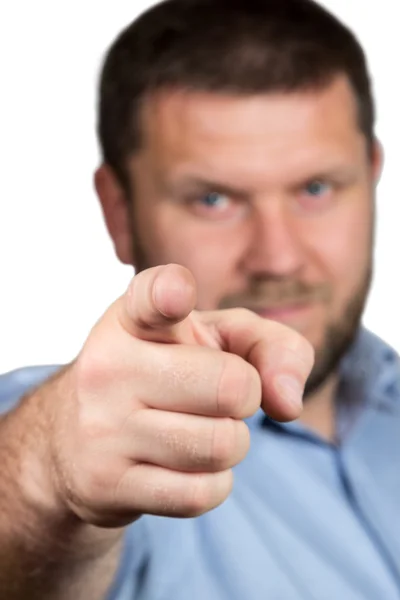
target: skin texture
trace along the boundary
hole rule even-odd
[[[299,418],[306,380],[311,381],[305,420],[325,437],[332,437],[335,376],[332,366],[351,338],[363,306],[371,272],[374,188],[381,164],[377,145],[371,161],[366,152],[366,143],[357,126],[354,100],[345,80],[339,78],[324,90],[297,94],[244,98],[166,91],[149,99],[143,114],[144,147],[128,160],[133,194],[128,198],[108,166],[101,166],[94,180],[118,257],[139,270],[126,291],[95,324],[77,359],[0,420],[0,455],[3,459],[0,486],[0,597],[10,600],[72,600],[104,598],[117,566],[123,527],[144,513],[168,516],[189,517],[202,514],[223,502],[232,490],[232,467],[245,458],[250,436],[243,419],[261,408],[274,419],[283,421]]]
[[[127,197],[110,170],[104,166],[96,173],[96,185],[108,227],[120,260],[141,270],[151,266],[172,262],[184,265],[194,276],[198,288],[197,308],[204,310],[229,307],[244,307],[290,326],[305,336],[315,349],[316,361],[306,387],[307,404],[302,418],[323,435],[334,436],[332,400],[335,389],[335,367],[353,339],[360,322],[372,275],[372,263],[375,187],[381,170],[381,150],[377,142],[370,156],[365,138],[358,127],[355,97],[345,77],[338,77],[324,90],[241,98],[189,91],[167,90],[148,100],[143,115],[143,149],[129,160],[132,193]],[[312,414],[317,409],[317,420]]]
[[[0,596],[9,599],[73,600],[103,598],[116,570],[123,526],[136,520],[142,513],[184,517],[198,516],[223,502],[232,490],[232,467],[243,459],[249,447],[249,432],[243,420],[261,407],[278,420],[296,419],[301,409],[302,390],[313,363],[313,350],[306,340],[290,329],[241,309],[196,313],[196,287],[191,273],[181,266],[171,265],[145,270],[134,278],[126,293],[113,304],[94,327],[76,361],[36,391],[0,421],[0,454],[3,458],[3,476],[0,483]]]

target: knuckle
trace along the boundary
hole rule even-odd
[[[286,338],[286,343],[289,348],[296,352],[300,352],[304,349],[305,345],[305,338],[299,333],[293,330],[294,331],[290,331],[290,336],[289,334]]]
[[[240,404],[241,409],[237,416],[243,418],[251,416],[261,405],[262,391],[262,385],[260,376],[257,370],[253,365],[245,363],[246,370],[245,375],[242,380],[242,389],[238,389],[238,405]]]
[[[198,445],[195,438],[183,427],[175,427],[171,428],[161,429],[156,432],[155,437],[157,443],[160,447],[174,455],[185,455],[189,454],[194,460],[198,454]]]
[[[271,330],[271,335],[268,346],[267,353],[268,363],[273,366],[286,367],[295,371],[302,377],[306,377],[309,373],[313,365],[315,352],[311,343],[302,335],[298,332],[286,326],[279,323],[273,323],[273,327]]]
[[[190,493],[191,485],[191,477],[186,474],[174,474],[167,471],[157,469],[157,471],[152,473],[150,477],[139,478],[141,491],[141,499],[139,505],[140,512],[175,517],[186,517],[188,512],[187,507],[188,502],[187,498]],[[164,476],[167,472],[167,477]]]
[[[108,472],[104,465],[104,461],[99,460],[95,457],[85,460],[85,464],[82,465],[75,477],[73,500],[77,505],[94,508],[93,507],[99,508],[104,504],[112,486]]]
[[[183,505],[185,514],[190,517],[199,516],[209,509],[211,495],[209,479],[200,474],[192,477],[191,483],[187,487],[184,494]]]
[[[237,307],[239,308],[233,308],[232,310],[235,314],[235,321],[238,323],[247,323],[252,322],[257,318],[254,313],[250,310],[242,307]]]
[[[234,465],[244,459],[249,450],[250,446],[250,432],[248,427],[246,423],[242,421],[236,421],[235,424],[236,433],[234,451]]]
[[[282,333],[283,342],[286,347],[294,352],[301,354],[306,353],[312,352],[312,346],[303,335],[296,331],[285,326],[280,325],[283,328]]]
[[[167,484],[153,481],[146,486],[148,495],[151,500],[151,504],[155,509],[156,514],[160,514],[178,517],[193,517],[198,516],[206,511],[209,507],[210,492],[207,488],[207,484],[205,479],[204,474],[192,474],[189,480],[181,481],[180,486],[171,486]]]
[[[261,383],[258,375],[256,369],[239,357],[234,355],[227,355],[222,365],[217,391],[217,411],[219,415],[237,418],[243,418],[250,415],[253,411],[253,404],[260,404],[261,396]]]
[[[75,373],[77,388],[86,394],[102,388],[108,385],[110,380],[110,362],[109,357],[103,356],[98,349],[95,353],[90,347],[83,349],[75,365]]]
[[[313,364],[315,352],[312,344],[297,332],[291,331],[289,336],[286,337],[284,345],[286,350],[291,354],[296,365],[304,375],[308,374]]]
[[[83,403],[79,409],[79,431],[80,437],[86,445],[94,443],[98,440],[108,436],[112,429],[110,419],[105,415],[104,415],[102,410],[93,410],[92,406],[88,403]]]
[[[231,466],[236,452],[237,440],[237,434],[236,423],[231,419],[227,418],[218,420],[212,427],[212,435],[210,459],[212,467],[216,470],[224,470],[230,466]]]
[[[315,356],[315,350],[311,343],[303,337],[301,337],[301,346],[300,350],[305,362],[307,366],[310,370],[314,362]]]

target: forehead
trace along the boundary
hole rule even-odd
[[[264,174],[269,165],[275,172],[282,167],[300,169],[309,163],[351,159],[357,156],[364,156],[365,140],[358,125],[356,100],[346,77],[339,77],[323,89],[286,93],[272,93],[254,96],[232,96],[206,92],[182,91],[163,91],[150,98],[144,106],[142,124],[144,153],[162,169],[193,167],[206,170],[208,175],[218,175],[225,170],[233,170],[239,177],[241,169],[251,169],[254,173],[261,168]]]

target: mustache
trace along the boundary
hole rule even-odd
[[[284,281],[279,281],[264,280],[251,283],[246,291],[231,295],[223,299],[219,308],[230,308],[243,307],[253,309],[265,309],[278,307],[283,305],[296,304],[301,304],[313,302],[321,302],[325,303],[329,302],[332,296],[331,287],[325,283],[312,284],[298,280]]]

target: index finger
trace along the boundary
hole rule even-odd
[[[265,319],[246,309],[228,309],[196,315],[203,323],[215,329],[222,349],[240,356],[253,365],[257,370],[260,376],[262,385],[262,409],[273,419],[283,421],[296,419],[300,414],[302,409],[302,398],[306,381],[314,364],[314,351],[312,346],[305,338],[295,331],[279,323]]]

